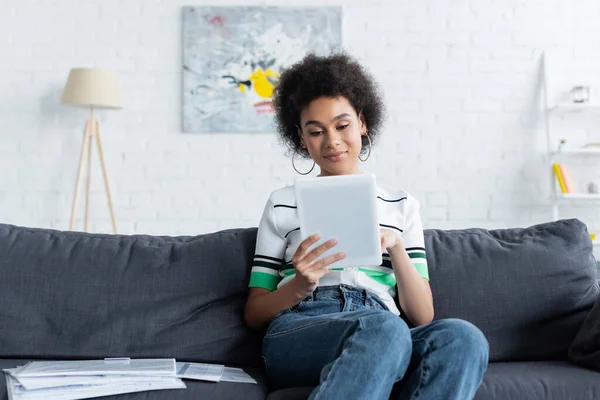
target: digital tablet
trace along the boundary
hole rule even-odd
[[[380,241],[380,231],[377,212],[377,189],[375,176],[371,174],[354,174],[340,176],[324,177],[298,178],[295,182],[295,192],[300,223],[300,233],[303,240],[318,232],[321,236],[320,240],[308,249],[309,251],[330,239],[337,239],[338,243],[333,247],[317,258],[317,260],[339,252],[346,252],[346,257],[328,266],[330,268],[343,268],[373,266],[378,266],[382,264],[382,251]]]

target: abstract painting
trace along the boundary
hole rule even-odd
[[[271,104],[273,90],[282,69],[298,61],[308,53],[324,55],[341,48],[341,7],[199,7],[183,7],[183,131],[193,133],[235,133],[274,132],[273,111]]]

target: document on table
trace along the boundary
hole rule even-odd
[[[224,367],[223,365],[208,364],[200,363],[176,362],[176,377],[186,379],[202,380],[206,381],[219,382],[223,373]]]

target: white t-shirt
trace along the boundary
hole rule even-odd
[[[294,186],[287,186],[272,193],[267,202],[258,229],[256,248],[249,286],[265,288],[273,291],[290,281],[296,273],[290,261],[301,243],[300,226],[297,211]],[[404,190],[390,190],[377,185],[377,209],[380,228],[392,230],[402,236],[406,250],[414,266],[423,278],[429,279],[422,224],[420,218],[418,201]],[[358,266],[354,268],[336,269],[333,263],[331,272],[320,279],[319,286],[324,286],[344,284],[367,290],[379,296],[393,313],[400,314],[394,300],[397,291],[396,280],[389,255],[384,251],[381,267],[364,267]]]

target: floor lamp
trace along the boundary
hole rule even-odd
[[[114,233],[117,233],[116,224],[101,140],[98,123],[94,117],[94,108],[105,108],[114,109],[122,107],[121,98],[117,77],[113,71],[91,68],[73,68],[70,72],[63,93],[61,103],[89,108],[90,114],[85,126],[82,146],[80,155],[69,230],[73,230],[75,225],[75,217],[79,201],[81,184],[85,166],[86,170],[85,206],[84,231],[87,231],[89,208],[91,157],[92,141],[96,142],[112,224]]]

